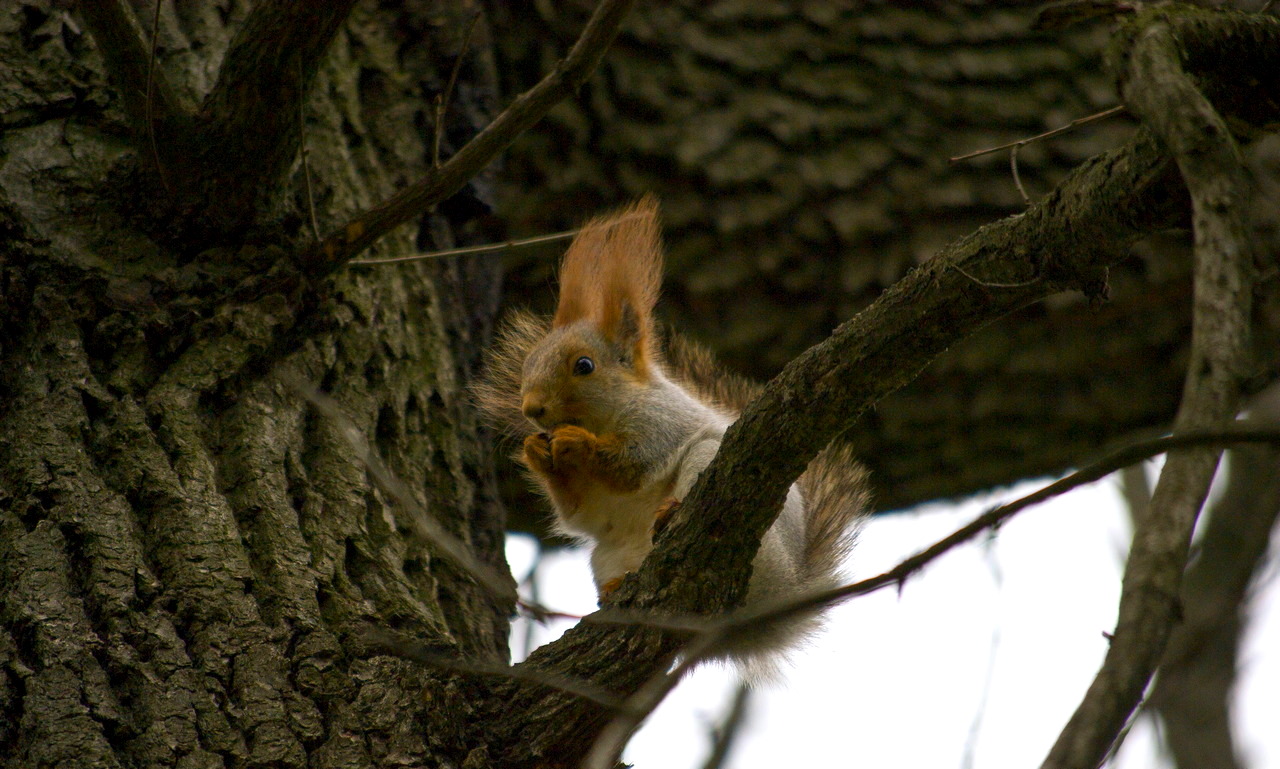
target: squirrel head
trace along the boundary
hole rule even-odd
[[[648,195],[630,207],[587,223],[571,244],[561,265],[559,302],[548,333],[529,353],[521,369],[521,412],[542,431],[570,423],[595,432],[608,431],[654,375],[655,328],[652,313],[660,289],[662,264],[657,201]]]

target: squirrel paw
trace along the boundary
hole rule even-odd
[[[666,499],[660,507],[655,511],[651,531],[651,538],[658,536],[666,527],[675,511],[682,505],[681,501],[673,497]]]
[[[553,467],[551,448],[551,436],[547,433],[535,433],[526,437],[523,443],[525,461],[531,469],[544,475],[550,474]]]
[[[554,429],[550,439],[550,450],[552,467],[559,473],[567,473],[587,469],[591,464],[596,453],[598,439],[594,434],[580,427],[572,425],[562,425]]]
[[[620,587],[622,580],[621,576],[608,581],[598,586],[598,602],[602,603],[605,600]]]

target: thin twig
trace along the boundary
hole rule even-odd
[[[150,51],[148,59],[145,92],[145,116],[146,130],[158,177],[168,194],[172,196],[172,189],[167,180],[161,160],[155,131],[154,116],[154,77],[158,43],[158,32],[162,0],[156,0],[153,14],[150,45]]]
[[[583,231],[579,228],[571,230],[499,243],[456,248],[406,256],[371,259],[353,259],[347,264],[354,265],[371,265],[390,264],[456,256],[487,253],[569,239]],[[630,214],[617,217],[611,220],[609,227],[614,227],[624,222],[637,218],[639,214]]]
[[[1042,280],[1039,276],[1027,281],[1012,283],[1006,283],[985,281],[980,279],[966,271],[966,270],[957,263],[950,266],[975,283],[984,287],[993,288],[1020,288],[1032,285]]]
[[[317,219],[311,172],[309,164],[309,150],[306,133],[305,112],[306,97],[298,99],[299,140],[300,144],[300,157],[303,170],[310,222],[314,239],[318,242],[321,237]],[[301,71],[301,61],[299,61],[299,82],[303,82],[303,75]]]
[[[417,181],[328,234],[319,246],[302,257],[322,274],[337,269],[396,227],[420,215],[433,205],[457,192],[527,129],[536,123],[555,105],[579,87],[591,74],[614,38],[621,23],[635,0],[601,0],[573,48],[537,85],[519,96],[488,126],[439,167],[431,169]]]
[[[457,248],[404,256],[372,259],[353,259],[348,263],[355,266],[390,264],[465,255],[488,253],[556,241],[569,240],[581,231],[576,229],[556,233],[499,243]]]
[[[1014,145],[1010,151],[1010,163],[1012,175],[1016,186],[1020,193],[1023,199],[1025,204],[1029,206],[1031,204],[1031,200],[1024,187],[1019,174],[1018,157],[1018,152],[1021,145]]]
[[[435,107],[432,161],[433,167],[438,168],[440,164],[440,147],[443,130],[444,116],[463,62],[470,45],[473,32],[481,16],[481,12],[477,11],[473,15],[465,33],[463,42],[455,60],[450,76],[445,89],[442,94],[437,95]]]
[[[1119,105],[1085,117],[1076,119],[1065,125],[1050,130],[1038,135],[993,147],[972,152],[959,156],[949,158],[949,163],[955,163],[1012,148],[1019,147],[1057,135],[1074,129],[1080,126],[1112,116],[1125,110],[1125,105]]]
[[[752,690],[744,681],[738,685],[725,716],[717,727],[713,730],[712,749],[707,758],[703,763],[701,769],[720,769],[724,764],[736,739],[740,733],[747,712]]]

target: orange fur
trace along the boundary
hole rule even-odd
[[[652,312],[659,295],[662,276],[662,255],[657,202],[653,196],[647,195],[634,204],[613,214],[595,219],[585,225],[569,247],[561,266],[559,302],[552,326],[559,327],[582,320],[593,322],[610,342],[631,344],[637,373],[645,377],[652,357],[655,333]]]

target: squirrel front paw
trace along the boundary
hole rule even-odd
[[[675,511],[682,505],[681,501],[673,497],[668,497],[654,514],[654,518],[651,528],[651,539],[657,537],[666,527]]]
[[[605,582],[598,586],[598,604],[602,604],[610,596],[621,586],[622,581],[622,577],[616,577]]]
[[[552,466],[557,473],[568,474],[589,469],[593,465],[598,445],[597,436],[585,429],[572,425],[562,425],[555,428],[550,438],[549,445]]]
[[[552,471],[551,436],[547,433],[535,433],[526,437],[523,443],[524,459],[529,468],[543,475],[549,475]]]

